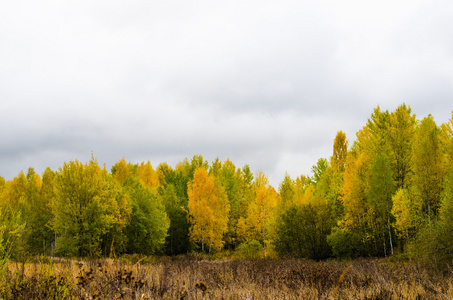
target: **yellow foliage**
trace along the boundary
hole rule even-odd
[[[131,171],[129,169],[126,161],[123,156],[123,158],[117,162],[114,166],[115,170],[115,174],[113,175],[114,179],[118,181],[121,185],[123,185],[127,178],[131,177],[132,175]]]
[[[213,176],[207,174],[207,171],[203,166],[195,171],[193,180],[188,185],[188,194],[189,200],[188,204],[190,217],[191,217],[190,238],[193,242],[201,242],[203,252],[205,244],[209,246],[209,250],[220,250],[223,245],[223,235],[227,230],[228,215],[230,207],[227,197],[222,187],[217,182]]]
[[[146,163],[142,162],[138,169],[138,176],[141,183],[144,186],[151,189],[155,188],[160,185],[157,172],[154,170],[150,162],[149,161]]]

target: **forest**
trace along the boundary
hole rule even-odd
[[[237,255],[245,258],[264,257],[285,257],[321,260],[330,258],[387,257],[415,258],[446,267],[453,258],[453,116],[447,123],[438,125],[430,115],[418,120],[406,104],[402,104],[391,112],[375,108],[367,122],[356,134],[350,145],[344,131],[338,131],[333,143],[332,157],[319,159],[312,167],[312,174],[291,178],[287,175],[276,189],[270,185],[266,175],[261,172],[253,173],[248,165],[238,167],[231,160],[207,162],[201,155],[183,159],[173,167],[164,162],[152,167],[150,161],[134,164],[121,157],[110,169],[99,164],[93,154],[90,162],[70,161],[65,163],[56,170],[46,169],[40,176],[30,167],[26,172],[20,171],[14,179],[7,181],[0,177],[0,258],[18,260],[37,255],[67,258],[100,258],[133,254],[174,256],[190,253]]]

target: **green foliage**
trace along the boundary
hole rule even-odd
[[[376,107],[350,148],[344,132],[338,131],[333,144],[333,153],[329,160],[322,158],[312,167],[312,177],[301,175],[293,180],[286,174],[276,193],[264,172],[252,173],[248,164],[239,169],[228,159],[222,163],[218,157],[210,165],[200,154],[183,160],[173,168],[162,162],[155,171],[149,161],[132,164],[121,158],[111,169],[111,173],[100,167],[94,158],[84,164],[77,161],[66,162],[56,173],[47,168],[41,177],[30,167],[26,175],[22,171],[12,180],[6,181],[0,176],[0,210],[8,216],[2,224],[16,224],[23,229],[15,239],[14,229],[2,228],[4,241],[15,241],[9,253],[15,259],[25,258],[33,254],[53,254],[71,256],[95,256],[127,253],[176,255],[190,252],[197,247],[232,251],[251,248],[254,239],[264,246],[272,243],[280,255],[306,257],[318,259],[328,257],[385,256],[393,253],[393,247],[403,251],[409,249],[418,256],[436,262],[453,260],[453,247],[450,238],[453,233],[453,170],[453,117],[445,124],[438,126],[431,115],[419,121],[404,102],[393,113]],[[201,177],[198,170],[205,170]]]
[[[168,234],[165,239],[165,253],[168,255],[177,255],[187,253],[190,245],[188,236],[189,232],[189,225],[187,215],[187,209],[184,204],[185,201],[177,196],[175,188],[172,184],[168,184],[163,192],[162,199],[164,206],[170,222],[168,230]]]
[[[280,218],[276,226],[276,233],[277,237],[274,243],[275,249],[280,256],[293,256],[317,259],[323,259],[331,256],[331,251],[326,239],[332,225],[329,221],[328,216],[323,205],[316,205],[308,204],[306,205],[292,205],[287,210]]]
[[[165,239],[169,225],[169,220],[165,212],[162,204],[156,193],[147,188],[142,186],[139,182],[135,181],[128,188],[128,193],[130,197],[132,209],[129,222],[125,229],[128,240],[127,245],[127,253],[138,253],[147,255],[160,253],[165,243]]]
[[[118,190],[113,187],[113,181],[108,179],[108,174],[99,167],[97,161],[92,158],[88,164],[83,164],[77,161],[72,161],[63,165],[57,173],[56,178],[57,195],[53,210],[55,217],[52,223],[53,228],[57,234],[57,252],[63,255],[76,256],[99,256],[101,253],[101,245],[103,237],[115,226],[116,216],[118,212],[117,194]]]
[[[4,278],[7,270],[6,265],[7,261],[11,258],[15,258],[19,255],[17,247],[23,234],[25,230],[25,224],[21,219],[20,212],[14,212],[8,205],[0,210],[0,280],[1,282]]]
[[[258,258],[258,256],[260,252],[263,248],[263,246],[259,241],[255,240],[251,240],[246,242],[239,245],[236,250],[240,257],[244,259],[253,259]]]
[[[313,176],[312,181],[313,179],[314,183],[318,183],[320,180],[325,170],[329,167],[329,163],[327,159],[323,158],[320,158],[317,162],[317,164],[312,167]]]
[[[339,228],[334,228],[331,233],[327,238],[327,244],[331,247],[333,255],[340,258],[355,258],[361,256],[366,255],[366,248],[360,234],[354,232],[343,230]]]

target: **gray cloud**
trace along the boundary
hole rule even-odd
[[[404,100],[420,118],[432,113],[439,124],[449,120],[453,93],[453,56],[452,21],[453,5],[448,2],[414,1],[366,3],[352,0],[340,3],[336,1],[202,1],[195,4],[184,1],[153,2],[139,1],[48,1],[44,3],[34,1],[2,3],[0,9],[0,125],[0,174],[8,180],[31,165],[41,172],[48,166],[54,169],[72,159],[89,160],[92,150],[99,161],[109,167],[122,157],[134,162],[150,159],[153,165],[165,161],[173,165],[183,158],[201,153],[210,162],[218,156],[223,160],[230,158],[238,167],[248,163],[254,169],[267,173],[276,187],[287,171],[293,177],[308,173],[319,157],[330,157],[336,132],[343,129],[351,142],[377,105],[393,111]]]

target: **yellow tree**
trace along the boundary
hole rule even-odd
[[[272,238],[273,227],[273,219],[277,205],[278,205],[279,196],[273,187],[268,185],[260,187],[256,197],[249,207],[247,219],[246,221],[248,234],[250,239],[254,239],[262,242],[264,246],[264,253],[266,257],[266,246]]]
[[[121,185],[124,185],[125,181],[130,177],[132,176],[132,173],[124,157],[116,163],[112,168],[112,170],[113,178],[118,181]],[[142,173],[144,173],[143,171],[142,169]]]
[[[348,149],[348,142],[346,138],[346,134],[342,131],[338,131],[336,136],[334,140],[333,151],[333,155],[331,159],[331,165],[336,168],[341,172],[344,172],[345,168],[346,158]]]
[[[419,229],[421,223],[420,214],[421,207],[420,198],[415,189],[405,189],[401,188],[392,196],[393,205],[391,213],[395,217],[395,221],[394,225],[397,231],[398,236],[403,240],[407,241],[415,235],[417,229]]]
[[[142,162],[138,169],[138,176],[141,183],[144,186],[151,189],[155,188],[160,185],[159,181],[159,178],[157,173],[154,169],[149,161],[146,163]]]
[[[201,242],[203,253],[205,250],[205,243],[209,248],[209,253],[213,250],[218,250],[222,248],[223,244],[223,234],[227,231],[228,217],[230,206],[226,195],[223,189],[213,176],[207,174],[206,168],[202,167],[195,171],[193,180],[188,185],[188,205],[191,224],[189,235],[192,242],[198,243]]]

